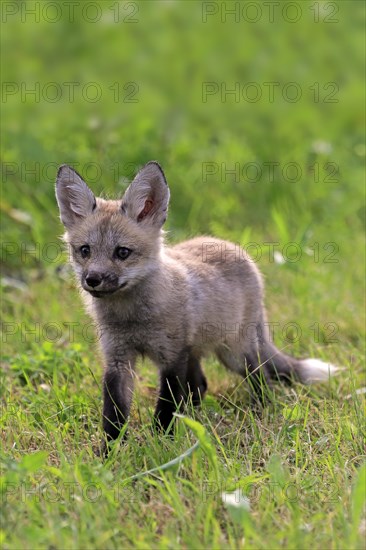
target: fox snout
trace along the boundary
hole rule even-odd
[[[125,283],[120,286],[118,276],[112,273],[108,273],[93,271],[88,271],[83,274],[81,282],[83,288],[95,297],[99,297],[104,295],[111,294],[122,288],[125,284]]]
[[[95,272],[90,272],[86,274],[85,279],[86,284],[90,287],[94,288],[99,286],[102,282],[106,275]]]

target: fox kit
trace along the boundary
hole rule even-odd
[[[213,352],[225,367],[244,376],[250,375],[254,389],[261,395],[262,382],[268,382],[272,379],[298,380],[304,384],[326,379],[336,368],[317,359],[298,360],[282,353],[271,342],[263,301],[263,282],[257,267],[249,256],[232,243],[209,237],[199,237],[171,247],[164,244],[162,227],[166,219],[170,193],[163,171],[157,162],[149,162],[138,173],[120,200],[97,199],[78,173],[66,165],[61,166],[57,174],[56,194],[62,222],[66,228],[65,241],[69,245],[71,260],[88,310],[96,322],[105,363],[103,425],[108,440],[116,439],[129,414],[132,398],[135,361],[138,355],[147,355],[160,369],[160,390],[155,413],[156,424],[165,431],[172,426],[173,412],[188,398],[197,405],[206,393],[207,383],[201,367],[201,358]]]

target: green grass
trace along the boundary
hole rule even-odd
[[[2,360],[1,545],[4,550],[22,548],[217,548],[360,549],[365,547],[365,447],[364,368],[364,163],[365,159],[362,74],[364,8],[361,2],[336,2],[338,23],[314,22],[313,2],[301,2],[303,14],[298,23],[287,23],[278,13],[273,24],[264,15],[259,22],[221,22],[220,12],[203,23],[201,2],[138,2],[138,23],[114,22],[108,2],[100,3],[104,17],[96,24],[87,23],[78,7],[74,22],[36,22],[33,17],[10,16],[3,30],[3,81],[16,86],[40,86],[40,98],[10,94],[2,105]],[[157,371],[148,361],[139,364],[127,442],[116,446],[107,462],[98,457],[101,440],[101,359],[90,322],[83,309],[63,254],[51,261],[61,232],[53,187],[57,164],[73,162],[97,193],[121,194],[136,168],[151,159],[160,160],[172,190],[167,237],[170,243],[202,232],[230,239],[251,251],[265,276],[267,309],[277,345],[296,355],[324,358],[344,368],[332,382],[312,388],[275,386],[271,402],[260,411],[252,408],[247,384],[209,358],[204,365],[210,387],[201,409],[180,411],[174,440],[152,433],[150,426],[156,395]],[[278,92],[293,81],[302,89],[302,99],[292,104],[280,95],[253,103],[229,96],[223,102],[219,93],[202,102],[202,86],[206,81],[232,89],[235,84],[255,83],[276,82]],[[94,81],[102,92],[99,102],[88,102],[79,90]],[[63,95],[56,103],[44,99],[50,81],[62,87]],[[326,103],[327,83],[337,84],[336,103]],[[78,82],[73,102],[65,93],[65,82]],[[137,103],[126,103],[126,94],[136,89]],[[301,256],[294,262],[294,248],[285,248],[294,241]],[[285,170],[293,162],[302,175]],[[313,94],[316,81],[320,87],[319,102]],[[121,93],[118,103],[114,99],[117,81]],[[271,177],[267,163],[276,163]],[[224,172],[236,168],[240,175]],[[122,89],[130,81],[134,87]]]

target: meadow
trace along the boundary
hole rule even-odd
[[[365,10],[362,2],[113,2],[28,2],[2,2],[2,64],[1,301],[2,305],[1,448],[1,548],[12,549],[150,548],[359,549],[365,548],[365,322],[364,301],[365,251],[364,166],[365,162],[363,64]],[[81,173],[95,193],[120,197],[138,168],[151,159],[163,165],[172,195],[165,238],[172,243],[201,233],[232,240],[251,254],[266,278],[266,305],[276,346],[296,356],[317,357],[343,367],[336,378],[313,387],[276,385],[265,408],[252,408],[248,382],[229,373],[212,358],[203,364],[210,388],[200,408],[183,410],[177,419],[175,439],[156,434],[149,429],[156,397],[157,369],[146,360],[138,365],[133,408],[126,442],[116,445],[107,461],[97,455],[104,435],[101,428],[102,364],[95,331],[83,308],[60,238],[62,231],[53,189],[58,165],[68,163]]]

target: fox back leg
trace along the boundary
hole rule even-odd
[[[233,354],[229,348],[225,346],[221,346],[216,350],[216,354],[221,363],[230,370],[239,374],[244,378],[248,380],[250,386],[253,391],[253,396],[261,402],[263,403],[267,394],[266,390],[270,385],[271,378],[266,364],[262,363],[259,355],[254,352],[244,352],[240,358]]]

